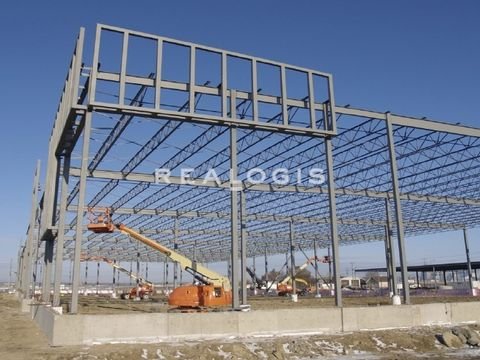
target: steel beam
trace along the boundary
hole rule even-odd
[[[422,119],[401,115],[390,114],[390,120],[393,126],[395,125],[435,131],[452,134],[476,137],[480,137],[480,129],[466,126],[464,125],[456,125],[452,123],[447,123],[429,119],[422,118]],[[335,106],[335,110],[337,114],[349,115],[372,119],[387,120],[386,113],[379,112],[370,110],[358,109],[350,107]]]
[[[115,214],[120,215],[127,215],[150,216],[197,218],[222,219],[230,219],[230,214],[226,212],[192,211],[170,210],[158,208],[156,209],[115,208]],[[274,215],[259,213],[254,214],[247,214],[245,218],[249,221],[284,222],[288,222],[292,221],[297,223],[316,224],[328,224],[331,219],[312,216],[312,217],[297,215],[290,216],[284,215]],[[456,223],[449,224],[441,223],[424,222],[414,221],[404,221],[404,224],[409,227],[425,228],[451,230],[455,229],[459,230],[464,228],[466,224]],[[357,218],[337,218],[338,224],[349,225],[367,225],[384,226],[385,222],[380,220]],[[67,207],[69,212],[77,212],[77,205],[71,205]],[[87,206],[84,210],[87,211]]]
[[[328,187],[311,187],[291,185],[259,184],[254,184],[247,182],[243,182],[242,187],[251,191],[278,192],[300,193],[323,194],[328,194]],[[408,193],[399,194],[401,200],[418,201],[435,203],[480,206],[480,199],[467,199],[444,196],[439,196]],[[119,171],[101,170],[96,170],[89,173],[88,177],[96,179],[106,179],[123,180],[137,182],[156,183],[155,174],[133,173],[126,174]],[[225,181],[218,184],[214,181],[207,180],[199,178],[195,179],[189,179],[187,183],[183,178],[175,176],[169,176],[169,183],[164,179],[157,179],[158,183],[201,187],[220,188],[227,189],[230,187],[229,182]],[[394,193],[370,190],[358,190],[346,188],[335,188],[335,195],[357,196],[373,198],[394,198]],[[71,176],[78,177],[80,173],[79,168],[71,168]]]

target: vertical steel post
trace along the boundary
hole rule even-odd
[[[401,272],[402,276],[403,298],[405,304],[410,304],[410,295],[408,279],[408,273],[406,255],[402,210],[398,177],[398,170],[395,151],[395,146],[392,122],[390,113],[386,112],[386,125],[390,162],[392,182],[394,200],[395,204],[395,208],[397,228],[397,235],[400,259]]]
[[[236,186],[237,180],[237,131],[236,127],[232,126],[230,128],[230,181],[231,203],[231,250],[232,272],[232,307],[235,309],[239,307],[239,281],[238,244],[238,194]],[[236,90],[231,90],[230,110],[232,119],[236,118]]]
[[[465,228],[464,227],[463,232],[464,242],[466,255],[469,284],[471,294],[473,295],[473,287],[472,270],[470,256],[470,251],[469,246],[467,233],[467,229]]]
[[[166,285],[166,256],[163,263],[163,288],[165,292],[167,290]]]
[[[336,307],[342,307],[342,301],[341,284],[340,275],[340,260],[339,251],[338,230],[336,208],[335,183],[333,169],[333,162],[332,139],[328,136],[325,140],[325,148],[328,183],[328,193],[330,216],[330,226],[331,242],[333,258],[333,273],[334,277],[335,301]]]
[[[398,295],[397,277],[397,273],[396,258],[395,247],[392,238],[393,234],[392,230],[391,219],[390,203],[388,199],[385,199],[386,222],[387,230],[387,239],[389,252],[388,256],[389,256],[390,263],[386,265],[390,267],[389,270],[391,278],[389,280],[393,294],[394,295]]]
[[[387,225],[385,225],[385,237],[384,246],[385,250],[386,270],[387,276],[388,288],[390,292],[390,294],[393,294],[392,276],[391,269],[391,262],[389,240],[389,230]]]
[[[317,298],[321,296],[319,291],[319,287],[318,285],[319,281],[318,274],[319,276],[318,265],[317,246],[317,241],[315,236],[313,239],[313,241],[314,259],[315,277],[315,289],[316,293],[315,297],[317,297]]]
[[[50,302],[51,294],[51,281],[52,265],[54,250],[54,239],[46,239],[44,247],[44,268],[42,284],[42,300],[45,302]]]
[[[290,264],[291,254],[289,250],[288,249],[285,253],[285,271],[287,275],[290,273]],[[289,246],[290,248],[290,245]]]
[[[258,294],[257,293],[257,286],[260,284],[257,284],[256,260],[255,252],[254,251],[252,258],[252,263],[253,273],[255,274],[255,278],[253,279],[252,279],[254,295]]]
[[[165,287],[168,291],[169,287],[169,259],[167,258],[165,262]]]
[[[114,266],[113,268],[112,287],[112,297],[115,298],[116,296],[116,267]],[[116,260],[114,260],[113,262],[115,266],[116,265]]]
[[[23,255],[22,246],[20,246],[17,257],[17,272],[15,288],[19,291],[21,291],[22,287],[23,269]]]
[[[82,155],[79,185],[76,225],[75,240],[73,273],[72,296],[72,301],[70,309],[70,312],[74,314],[78,312],[78,295],[80,280],[80,261],[83,231],[84,207],[85,203],[86,181],[88,169],[89,142],[90,142],[92,118],[92,113],[88,110],[85,115],[83,135]]]
[[[137,247],[137,251],[136,270],[136,277],[137,275],[136,282],[136,293],[135,300],[140,300],[140,282],[139,278],[140,274],[140,253]]]
[[[100,262],[97,262],[97,266],[96,281],[96,295],[100,294],[99,293],[99,283],[100,267]]]
[[[51,299],[52,266],[54,254],[54,245],[55,247],[54,237],[45,239],[44,268],[42,288],[42,300],[49,303]],[[52,197],[52,200],[47,202],[51,208],[46,210],[46,216],[49,216],[47,227],[55,225],[56,221],[58,193],[59,177],[61,170],[61,159],[53,154],[54,162],[54,168],[47,170],[52,172],[50,179],[53,192],[48,195]],[[55,139],[54,144],[56,144],[58,140],[58,135],[53,138]],[[47,192],[45,192],[45,196],[47,196]]]
[[[177,216],[174,220],[174,242],[173,247],[174,245],[174,251],[178,251],[178,243],[179,229],[178,218]],[[178,285],[178,264],[174,261],[173,268],[173,288],[176,288]]]
[[[291,271],[292,290],[292,294],[296,294],[297,293],[296,288],[296,279],[295,258],[295,254],[296,248],[294,232],[294,225],[292,221],[290,221],[289,224],[289,230],[290,252],[290,258],[291,266],[290,273]]]
[[[246,199],[245,192],[241,190],[240,195],[240,201],[241,237],[241,295],[242,293],[241,300],[242,305],[247,305],[247,273],[246,269],[247,265],[247,239],[246,216]]]
[[[268,275],[268,260],[267,247],[265,246],[264,264],[265,266],[265,283],[266,287],[265,294],[263,295],[267,296],[268,291],[267,291],[269,288],[268,280],[269,282]]]
[[[227,260],[227,275],[228,279],[232,282],[232,261],[230,256]]]
[[[58,229],[56,249],[55,260],[54,292],[53,302],[53,306],[57,307],[60,306],[60,290],[62,278],[65,231],[66,211],[68,195],[70,162],[71,158],[70,154],[66,154],[63,160],[62,180],[61,187],[60,210],[58,222]]]
[[[133,261],[130,261],[130,274],[134,273],[133,272]],[[132,283],[132,278],[133,277],[129,276],[129,284],[131,287]]]
[[[85,264],[85,272],[84,287],[85,287],[84,289],[86,295],[87,292],[88,276],[88,261],[86,261]]]
[[[39,186],[40,170],[40,160],[38,160],[36,165],[36,169],[34,175],[33,188],[32,193],[30,218],[28,231],[26,245],[23,257],[23,270],[21,275],[22,279],[22,289],[24,299],[28,298],[33,279],[32,272],[32,268],[34,248],[35,227],[36,223],[37,207]],[[33,284],[32,289],[32,297],[34,294],[34,288],[35,284]]]
[[[328,266],[329,282],[329,286],[332,282],[332,274],[331,263],[332,265],[331,253],[330,246],[328,246],[327,250],[328,262]]]

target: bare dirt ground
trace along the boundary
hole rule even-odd
[[[245,339],[227,338],[223,341],[195,341],[146,344],[116,344],[89,346],[60,347],[54,348],[50,347],[45,336],[30,319],[28,314],[19,313],[19,304],[13,295],[0,294],[0,314],[2,321],[0,328],[0,359],[14,360],[21,359],[166,359],[317,359],[325,358],[338,359],[417,359],[421,358],[436,359],[449,359],[453,358],[480,359],[480,349],[464,347],[456,350],[447,348],[439,343],[436,336],[446,329],[436,327],[428,327],[405,330],[390,330],[349,333],[337,335],[300,336],[278,337],[253,337]],[[289,299],[272,300],[277,307]],[[152,306],[153,300],[150,305],[137,303],[131,306]],[[267,307],[267,299],[257,301]],[[119,302],[117,307],[125,306],[129,304]],[[479,326],[469,326],[474,330],[480,330]],[[83,299],[82,304],[88,303],[88,299]],[[106,312],[112,311],[107,307]]]

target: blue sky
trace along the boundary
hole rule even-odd
[[[0,15],[0,96],[2,130],[0,134],[1,166],[3,171],[0,190],[0,277],[4,273],[9,259],[16,256],[19,242],[23,240],[28,220],[32,179],[36,159],[46,160],[47,142],[76,35],[80,26],[87,27],[87,40],[92,40],[96,22],[120,26],[272,59],[331,73],[334,77],[337,103],[454,122],[480,127],[480,114],[476,111],[480,92],[480,24],[478,20],[480,5],[479,1],[438,1],[434,0],[393,2],[381,1],[165,1],[86,1],[81,2],[53,1],[12,1],[2,4]],[[439,261],[463,260],[462,234],[455,232],[407,240],[407,251],[412,263],[434,260]],[[343,249],[342,257],[346,270],[351,263],[367,265],[382,261],[383,251],[381,244],[369,244]],[[474,230],[470,235],[473,255],[480,259],[479,232]]]

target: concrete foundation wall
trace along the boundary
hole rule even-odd
[[[282,335],[300,333],[304,334],[337,333],[344,331],[353,331],[423,326],[439,324],[457,324],[473,322],[480,322],[480,302],[459,303],[340,308],[304,308],[242,312],[188,313],[161,313],[110,315],[60,315],[47,306],[31,306],[32,317],[47,335],[51,345],[55,346],[118,342],[149,342],[168,341],[187,338],[191,339],[218,338],[227,336]]]

